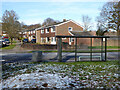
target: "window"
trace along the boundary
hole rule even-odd
[[[25,38],[26,38],[26,35],[22,36]]]
[[[55,29],[51,28],[51,32],[55,32]]]
[[[67,38],[62,38],[62,40],[65,40]]]
[[[32,32],[35,33],[35,31]]]
[[[6,36],[6,34],[3,34],[3,36]]]
[[[74,38],[70,38],[70,42],[73,42],[74,40]]]
[[[51,37],[51,42],[56,42],[56,38],[55,37]]]
[[[105,38],[103,38],[103,41],[105,41]]]
[[[42,35],[44,33],[44,29],[42,29],[41,32]]]
[[[41,38],[41,42],[44,43],[44,38]]]
[[[49,33],[49,28],[47,28],[46,31],[46,33]]]
[[[31,41],[33,38],[33,36],[31,36]]]
[[[47,44],[50,40],[50,38],[48,37],[46,37],[46,42]]]
[[[68,31],[72,31],[72,27],[70,27],[69,26]]]

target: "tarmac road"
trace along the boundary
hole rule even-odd
[[[2,60],[6,60],[2,62],[4,62],[4,63],[19,62],[27,62],[32,61],[32,53],[9,53],[1,54],[0,52],[0,62]],[[47,60],[56,61],[57,59],[57,53],[43,53],[43,57],[42,55],[43,60]],[[69,61],[74,61],[75,59],[74,60],[75,56],[74,58],[75,53],[62,53],[62,57],[64,62]],[[116,52],[108,52],[107,55],[107,60],[119,60],[118,55],[120,53]],[[79,58],[79,55],[91,55],[88,53],[77,53],[77,58]],[[101,55],[98,53],[93,53],[93,55]]]

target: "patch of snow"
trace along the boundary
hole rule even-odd
[[[41,73],[34,73],[26,74],[18,75],[14,77],[11,77],[6,80],[3,80],[3,88],[28,88],[33,87],[31,88],[38,87],[43,87],[42,85],[45,83],[49,84],[48,85],[48,87],[53,87],[62,88],[66,88],[65,86],[67,85],[68,86],[70,82],[71,84],[72,79],[67,76],[66,77],[62,77],[57,74],[47,74],[43,72],[39,72]]]

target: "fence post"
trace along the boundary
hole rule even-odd
[[[57,46],[58,50],[58,58],[59,62],[62,62],[62,39],[60,38],[58,38],[58,42]]]
[[[104,61],[103,58],[103,38],[101,38],[101,57],[102,61]]]
[[[107,38],[105,38],[105,62],[107,59]]]
[[[92,37],[91,39],[91,45],[90,56],[90,61],[92,61]]]
[[[75,61],[77,61],[77,38],[75,38]]]

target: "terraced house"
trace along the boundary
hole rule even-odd
[[[72,20],[67,20],[53,25],[47,26],[43,26],[39,28],[34,29],[36,30],[36,37],[37,43],[44,44],[56,44],[57,40],[56,40],[55,36],[62,35],[62,36],[71,35],[71,36],[75,34],[72,33],[77,32],[82,32],[83,30],[83,28],[79,24]],[[72,38],[63,38],[62,42],[65,42],[69,44],[70,45],[74,45],[75,44],[75,40]]]
[[[35,29],[31,29],[29,30],[24,30],[23,33],[23,38],[27,38],[30,42],[33,38],[34,37],[36,37],[36,34]]]

